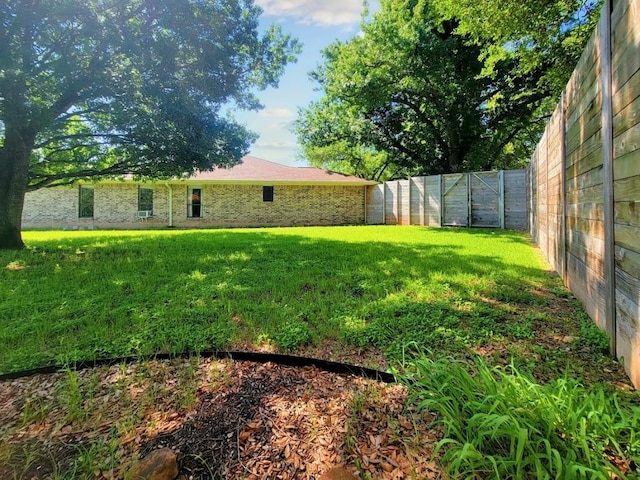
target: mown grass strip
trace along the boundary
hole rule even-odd
[[[508,231],[382,227],[325,227],[307,228],[175,231],[25,232],[28,250],[0,253],[0,372],[99,358],[231,348],[236,345],[290,351],[332,340],[360,349],[380,348],[391,358],[400,358],[408,342],[447,353],[498,342],[515,354],[518,345],[531,341],[540,323],[554,323],[541,311],[560,284],[546,273],[539,256],[523,234]]]

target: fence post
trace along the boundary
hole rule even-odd
[[[525,175],[527,214],[528,217],[527,222],[529,234],[530,234],[534,243],[535,243],[535,238],[533,230],[533,226],[532,217],[533,213],[532,208],[532,198],[533,194],[532,190],[533,186],[531,180],[532,171],[533,167],[533,154],[525,169]]]
[[[367,225],[367,190],[368,188],[366,184],[364,187],[364,213],[363,224],[366,225]]]
[[[615,357],[617,352],[617,329],[616,325],[615,248],[614,210],[613,169],[613,126],[612,103],[612,53],[611,22],[612,0],[605,0],[602,12],[601,21],[600,37],[601,65],[602,118],[603,164],[603,192],[604,234],[605,238],[604,253],[605,307],[605,320],[610,342],[610,354]]]
[[[396,192],[395,196],[396,202],[395,209],[396,225],[403,225],[403,216],[402,201],[401,203],[402,198],[401,193],[402,189],[401,185],[400,180],[396,180]]]
[[[443,176],[444,175],[440,174],[438,183],[439,213],[439,226],[442,227],[443,225],[445,213],[445,208],[443,194],[444,189],[443,188]]]
[[[382,183],[382,224],[386,226],[386,192],[387,182]]]
[[[424,176],[422,177],[423,181],[423,214],[422,225],[425,226],[429,226],[428,215],[428,198],[429,198],[427,190],[427,178],[428,177]]]
[[[408,177],[408,213],[409,217],[408,221],[408,225],[411,226],[412,224],[411,217],[412,219],[412,197],[411,193],[412,187],[412,181],[411,177]]]
[[[537,210],[537,182],[538,154],[537,156],[538,150],[536,149],[528,166],[527,172],[528,192],[529,216],[529,229],[534,243],[539,246],[538,239]]]
[[[545,170],[544,174],[545,190],[545,205],[546,231],[545,235],[546,239],[546,244],[544,248],[545,255],[550,262],[552,257],[550,246],[551,241],[550,238],[551,222],[549,212],[550,195],[549,180],[549,170],[550,158],[549,139],[550,133],[549,124],[547,124],[544,147],[545,147]],[[557,268],[555,260],[552,265]]]
[[[472,203],[471,180],[471,174],[467,172],[466,176],[467,194],[467,227],[472,227]]]
[[[561,95],[560,103],[561,107],[560,126],[560,183],[560,196],[561,206],[559,209],[560,221],[558,245],[561,249],[557,256],[560,263],[560,272],[564,285],[567,286],[567,247],[566,243],[567,231],[567,200],[566,177],[566,162],[567,164],[566,153],[567,148],[566,139],[566,122],[567,105],[566,88]]]
[[[498,172],[498,190],[499,194],[498,203],[499,225],[501,229],[505,229],[505,180],[504,182],[505,173],[503,169]]]

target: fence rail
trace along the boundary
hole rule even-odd
[[[594,321],[610,335],[612,352],[623,361],[633,383],[640,389],[640,74],[640,0],[605,0],[600,22],[587,45],[529,165],[530,229],[532,236],[550,263],[562,276],[565,283],[581,301]]]
[[[526,192],[527,185],[525,170],[479,172],[418,177],[371,186],[367,190],[367,224],[423,225],[428,226],[458,226],[521,229],[525,231],[528,227]]]

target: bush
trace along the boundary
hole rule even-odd
[[[597,385],[587,389],[576,380],[567,375],[546,385],[540,385],[514,368],[489,367],[479,359],[474,366],[464,362],[444,359],[433,361],[424,357],[414,363],[415,374],[409,383],[413,399],[422,408],[437,413],[440,421],[445,427],[445,436],[438,444],[437,451],[442,451],[442,461],[453,476],[464,478],[503,479],[586,479],[637,478],[640,466],[640,408],[632,404],[630,398],[607,392],[604,386]]]

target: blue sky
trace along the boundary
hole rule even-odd
[[[308,78],[308,73],[322,62],[321,51],[336,39],[347,40],[359,32],[363,0],[254,0],[264,11],[261,22],[265,26],[275,23],[280,24],[284,32],[289,33],[303,42],[303,49],[296,64],[288,65],[277,89],[269,89],[258,94],[264,109],[258,112],[234,112],[235,118],[261,136],[252,146],[250,154],[271,161],[296,166],[303,166],[307,163],[297,160],[298,148],[295,135],[291,132],[291,122],[296,118],[298,109],[308,106],[310,102],[320,98],[321,92],[314,91],[318,86]]]

